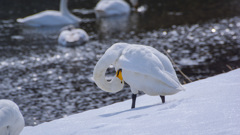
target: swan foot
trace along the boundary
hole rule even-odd
[[[162,101],[162,103],[165,103],[165,96],[161,96],[160,94],[160,97]]]
[[[137,94],[132,94],[132,105],[131,109],[135,108],[135,106]]]

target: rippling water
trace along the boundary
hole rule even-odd
[[[123,91],[115,94],[111,94],[101,91],[94,83],[92,79],[92,71],[97,61],[105,51],[108,48],[114,43],[119,42],[124,42],[142,44],[152,46],[161,51],[167,51],[179,68],[193,80],[195,80],[221,73],[240,66],[240,17],[237,16],[240,12],[238,8],[240,4],[237,0],[223,1],[223,0],[203,2],[199,0],[192,2],[186,0],[157,1],[151,0],[147,1],[142,0],[141,3],[148,11],[141,13],[133,13],[129,16],[125,17],[117,17],[105,19],[95,19],[94,13],[92,9],[97,1],[76,0],[68,2],[72,12],[84,20],[79,26],[87,31],[90,37],[90,41],[85,45],[68,48],[57,45],[57,38],[61,28],[57,27],[34,29],[20,26],[15,20],[20,17],[22,17],[47,9],[58,9],[58,1],[54,0],[50,2],[37,0],[34,3],[28,0],[16,1],[0,1],[0,5],[4,6],[0,10],[0,99],[10,99],[15,101],[19,106],[25,118],[26,125],[34,125],[86,110],[97,108],[130,98],[131,93],[127,85]],[[188,83],[188,81],[177,71],[179,77],[182,83]],[[106,76],[111,77],[114,73],[114,69],[110,67]],[[30,5],[25,7],[26,1]]]

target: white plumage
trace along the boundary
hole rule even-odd
[[[24,128],[25,122],[24,124],[24,119],[17,105],[13,102],[9,100],[3,99],[1,99],[0,102],[0,135],[19,135],[22,130]]]
[[[130,7],[128,3],[123,0],[100,0],[96,6],[95,9],[95,13],[97,17],[106,17],[120,15],[124,15],[125,13],[125,15],[130,13]]]
[[[95,82],[99,88],[105,91],[110,92],[116,92],[120,91],[123,87],[124,83],[122,83],[119,76],[114,76],[112,80],[109,82],[105,80],[105,73],[109,65],[113,64],[115,68],[116,72],[117,72],[121,69],[123,81],[124,81],[130,85],[132,93],[137,94],[140,90],[147,94],[152,96],[157,95],[163,96],[167,95],[171,95],[183,90],[184,89],[178,79],[172,65],[170,61],[166,56],[155,49],[151,47],[142,45],[129,44],[125,43],[116,43],[109,48],[101,58],[96,65],[94,69],[93,75]]]
[[[80,45],[85,43],[89,40],[89,36],[88,35],[84,30],[79,28],[77,29],[76,29],[72,28],[74,29],[64,30],[60,33],[60,34],[58,38],[58,42],[60,45],[67,46],[71,46]]]
[[[77,23],[81,21],[81,19],[77,17],[70,13],[67,7],[67,4],[68,0],[61,0],[60,5],[60,11],[47,10],[24,18],[20,18],[16,21],[25,25],[34,27],[47,26],[57,26],[62,25],[73,24]]]

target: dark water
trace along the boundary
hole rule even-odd
[[[15,101],[19,106],[25,118],[26,125],[34,125],[76,113],[91,109],[97,108],[130,98],[131,93],[127,85],[123,91],[115,94],[111,94],[104,92],[97,88],[92,79],[92,71],[97,61],[105,51],[108,48],[114,43],[119,42],[124,42],[142,44],[152,46],[161,51],[166,50],[173,59],[179,68],[193,81],[211,76],[240,67],[240,1],[236,0],[166,0],[143,0],[139,3],[148,8],[144,13],[133,13],[127,17],[117,17],[105,19],[96,19],[93,10],[97,0],[69,0],[69,7],[72,12],[84,20],[78,25],[87,31],[90,37],[90,41],[85,45],[68,48],[57,45],[57,39],[60,28],[45,28],[35,29],[22,27],[16,21],[17,18],[23,17],[48,9],[53,9],[58,10],[59,0],[34,0],[13,0],[9,1],[5,0],[0,0],[0,99],[10,99]],[[177,71],[179,77],[182,83],[188,83],[188,81]],[[109,69],[107,74],[109,77],[114,74],[114,69]]]

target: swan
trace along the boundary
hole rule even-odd
[[[129,17],[127,16],[117,16],[115,17],[107,17],[98,19],[97,23],[98,29],[98,33],[99,37],[104,39],[105,37],[105,39],[113,37],[117,35],[122,32],[126,32],[127,33],[131,27],[129,26],[132,26],[129,21]]]
[[[89,40],[89,36],[88,35],[83,29],[77,28],[77,29],[71,26],[67,29],[62,31],[59,36],[58,39],[58,44],[65,46],[69,46],[80,45],[85,43]]]
[[[125,15],[130,13],[130,7],[128,3],[123,0],[100,0],[97,4],[94,10],[95,10],[96,17],[107,17],[119,15]]]
[[[17,105],[12,101],[5,99],[1,99],[0,102],[0,134],[3,135],[19,135],[23,128],[24,128],[25,124],[24,119]]]
[[[25,25],[35,27],[48,26],[52,26],[72,24],[77,23],[81,21],[81,19],[77,17],[70,13],[67,7],[67,4],[68,0],[61,0],[60,5],[60,11],[47,10],[24,18],[20,18],[16,21]]]
[[[153,96],[160,95],[163,104],[165,101],[165,95],[171,95],[184,90],[183,86],[181,84],[178,79],[174,69],[169,59],[165,55],[153,48],[149,46],[133,44],[121,43],[116,43],[111,46],[98,61],[94,68],[93,74],[93,78],[97,86],[103,90],[107,92],[115,93],[123,89],[124,83],[125,82],[130,85],[131,90],[132,94],[132,107],[130,108],[135,108],[135,105],[137,94],[140,90],[147,94]],[[105,74],[107,69],[112,63],[115,68],[116,74],[109,83],[105,78]]]

